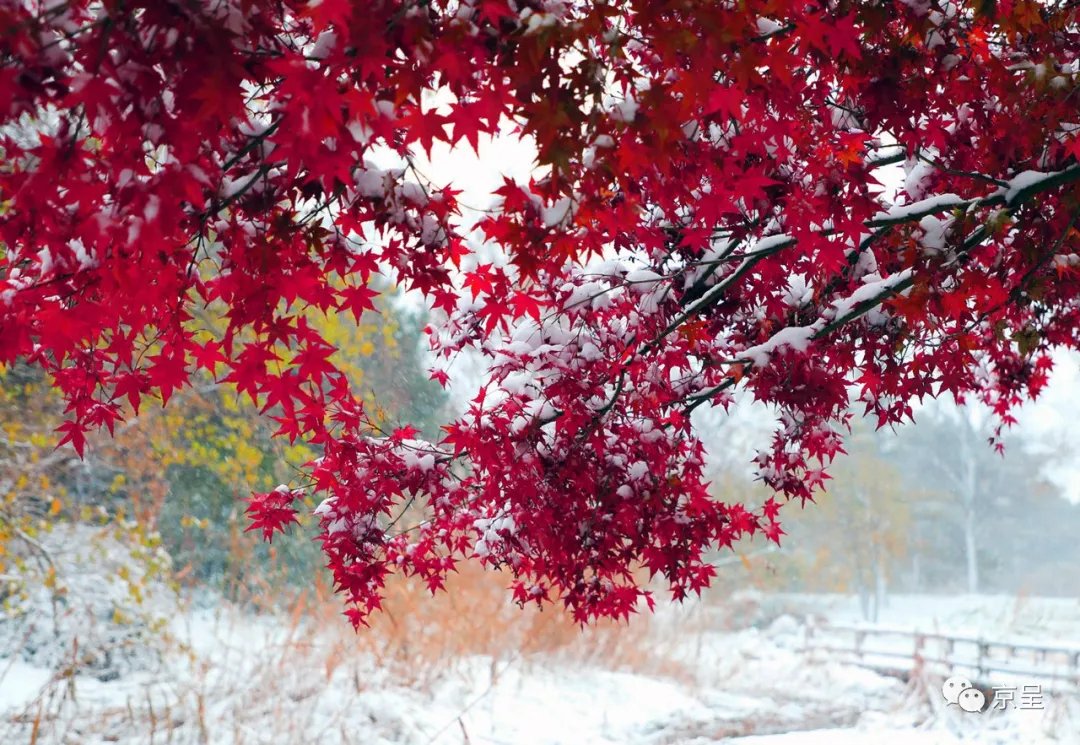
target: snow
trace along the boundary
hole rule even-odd
[[[387,192],[388,184],[387,172],[373,166],[369,166],[357,170],[356,175],[356,182],[358,191],[361,196],[372,198],[385,198]]]
[[[614,103],[610,108],[608,113],[611,118],[616,121],[627,123],[633,122],[636,117],[639,106],[638,102],[629,95],[624,100]]]
[[[48,247],[40,249],[37,254],[39,265],[40,274],[44,277],[52,271],[54,264],[52,253]]]
[[[521,20],[526,23],[525,35],[537,33],[543,29],[556,25],[559,19],[554,13],[537,13],[529,8],[525,8],[521,13]]]
[[[225,177],[220,188],[220,196],[224,199],[231,199],[248,187],[254,178],[258,177],[258,171],[243,174],[233,177]]]
[[[1018,197],[1048,180],[1061,176],[1065,172],[1044,172],[1028,170],[1019,174],[1009,181],[1008,185],[1005,189],[1005,202],[1011,205]]]
[[[904,185],[905,192],[914,200],[920,200],[925,196],[929,180],[936,170],[930,163],[922,160],[918,160],[912,164],[905,178]]]
[[[53,676],[53,672],[44,666],[30,664],[16,658],[6,659],[0,658],[0,705],[9,709],[27,706],[37,697],[38,692],[48,685]]]
[[[641,293],[647,292],[651,290],[664,280],[664,276],[647,269],[637,269],[627,273],[625,280],[636,292]]]
[[[146,201],[146,205],[143,209],[143,217],[148,222],[152,222],[157,219],[161,208],[161,200],[157,194],[150,194],[150,198]]]
[[[946,234],[954,221],[953,217],[940,218],[935,215],[927,215],[920,220],[919,226],[923,233],[920,241],[925,250],[936,252],[944,250],[946,242]]]
[[[397,745],[516,744],[735,745],[869,743],[1029,745],[1078,743],[1080,708],[1075,689],[1046,688],[1046,711],[1017,709],[971,716],[946,707],[934,690],[940,679],[927,672],[906,682],[835,655],[807,648],[807,639],[828,638],[829,626],[862,624],[858,600],[852,596],[740,592],[680,606],[660,603],[656,614],[637,617],[627,626],[572,631],[562,643],[528,650],[525,641],[551,631],[510,605],[476,613],[475,600],[451,599],[449,614],[475,626],[479,640],[516,628],[499,646],[461,647],[457,636],[439,637],[440,616],[420,608],[421,622],[402,617],[356,634],[341,620],[336,602],[309,612],[254,613],[202,595],[199,604],[162,597],[161,583],[148,585],[149,618],[159,618],[165,633],[149,636],[108,617],[123,595],[109,590],[105,568],[129,561],[121,540],[59,529],[46,537],[67,574],[78,570],[67,603],[89,601],[91,616],[77,615],[55,636],[47,597],[18,619],[0,614],[0,742],[142,745],[146,742],[287,745],[295,743]],[[914,629],[1061,645],[1080,644],[1080,601],[1068,598],[949,595],[890,595],[877,628]],[[134,645],[104,647],[131,656],[129,663],[68,673],[72,648],[94,641],[136,640]],[[497,549],[518,529],[512,514],[477,516],[478,554]],[[631,479],[646,478],[647,464],[633,461],[627,469]],[[47,624],[46,632],[27,636],[25,621]],[[400,447],[420,453],[424,443],[406,439]],[[96,540],[106,557],[82,550]],[[645,436],[656,427],[644,420],[635,427]],[[321,516],[333,511],[332,499],[315,509]],[[636,489],[626,484],[618,493],[632,499]]]
[[[739,356],[748,359],[757,367],[764,367],[768,365],[772,354],[782,348],[787,348],[797,352],[804,353],[808,349],[813,337],[821,327],[820,322],[809,326],[797,326],[781,329],[766,341],[761,344],[747,348]]]
[[[783,26],[775,21],[767,18],[759,18],[756,22],[756,26],[760,35],[767,36],[773,34],[781,30]]]
[[[920,732],[912,729],[874,730],[872,734],[866,731],[829,729],[787,733],[776,735],[754,736],[729,740],[732,745],[866,745],[870,737],[875,745],[950,745],[961,742],[951,734],[939,732]]]
[[[82,240],[76,237],[67,243],[79,264],[79,268],[83,270],[91,269],[97,267],[97,262],[93,255],[88,252]]]
[[[550,228],[561,225],[569,217],[573,215],[573,200],[569,197],[562,197],[551,204],[544,206],[541,210],[541,219],[546,228]]]
[[[316,59],[324,59],[329,56],[336,46],[337,42],[337,34],[333,31],[328,30],[322,32],[318,37],[307,56]]]
[[[792,274],[788,281],[788,287],[783,299],[785,304],[793,308],[799,308],[811,301],[813,294],[813,289],[811,285],[804,274]]]
[[[830,319],[837,320],[845,318],[861,304],[874,299],[908,279],[912,276],[912,269],[909,268],[883,279],[870,275],[863,278],[865,284],[845,299],[834,303]]]
[[[132,745],[155,741],[177,743],[369,743],[373,745],[552,744],[703,745],[715,743],[750,745],[992,743],[1023,745],[1078,743],[1075,705],[1065,692],[1048,694],[1047,710],[968,715],[949,709],[932,694],[938,679],[927,679],[922,689],[857,665],[807,655],[802,648],[806,613],[833,623],[849,622],[858,612],[855,598],[825,595],[764,595],[745,591],[719,602],[660,607],[655,617],[637,619],[610,638],[583,631],[574,645],[544,653],[469,654],[439,663],[412,656],[397,658],[363,631],[357,636],[339,620],[294,620],[281,616],[253,614],[224,606],[176,613],[168,629],[178,646],[159,669],[132,672],[105,683],[81,675],[55,679],[52,669],[17,659],[0,660],[0,742],[27,742],[36,712],[47,711],[39,742],[117,743]],[[889,624],[914,620],[951,628],[976,619],[989,634],[1025,626],[1043,636],[1078,630],[1080,603],[1067,599],[897,595],[884,610]],[[499,530],[513,530],[513,521],[503,516],[477,523],[495,541]],[[51,683],[72,696],[37,695]],[[1047,618],[1059,622],[1040,631],[1036,624]],[[731,628],[732,618],[743,621],[743,628]]]
[[[370,141],[374,133],[365,123],[357,120],[353,120],[348,123],[347,128],[350,134],[356,142],[365,145]]]
[[[919,217],[967,204],[967,200],[955,194],[948,193],[934,196],[904,205],[894,205],[887,210],[877,213],[872,223],[885,224],[903,222]]]
[[[747,257],[730,274],[737,275],[754,264],[756,260],[756,255],[765,252],[771,252],[795,242],[794,238],[785,234],[776,234],[761,239],[747,246],[744,252]],[[707,306],[715,297],[726,289],[727,284],[721,276],[716,283],[699,298],[684,309],[684,314],[688,316],[694,313],[700,307]],[[716,255],[713,260],[720,257]]]
[[[786,234],[777,234],[763,238],[747,247],[746,253],[753,254],[772,250],[782,246],[785,244],[794,242],[794,238]]]

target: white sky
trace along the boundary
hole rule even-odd
[[[1029,442],[1033,451],[1045,453],[1047,458],[1043,473],[1061,490],[1064,497],[1075,503],[1080,503],[1080,400],[1077,395],[1080,378],[1080,353],[1063,351],[1055,355],[1055,365],[1048,386],[1036,401],[1026,404],[1018,417],[1020,423],[1011,431]]]

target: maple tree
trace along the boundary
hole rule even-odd
[[[779,541],[782,498],[805,500],[822,484],[856,405],[884,424],[910,416],[912,398],[943,393],[981,398],[1008,424],[1012,406],[1044,385],[1052,346],[1078,346],[1080,18],[1074,2],[805,0],[576,2],[553,0],[351,0],[69,1],[2,0],[0,12],[0,363],[24,359],[46,369],[68,404],[61,440],[82,451],[89,429],[112,428],[150,394],[166,402],[202,369],[233,385],[273,417],[281,436],[318,449],[303,482],[251,497],[248,513],[267,538],[294,522],[300,496],[320,495],[321,545],[354,624],[377,608],[388,573],[417,575],[435,591],[463,557],[511,570],[517,601],[564,602],[579,620],[627,614],[647,595],[637,569],[665,578],[676,598],[703,588],[714,574],[702,552],[754,533]],[[461,352],[483,355],[488,373],[469,409],[432,441],[374,418],[308,313],[370,314],[376,274],[425,297],[432,313],[428,334],[445,385]],[[776,408],[773,445],[757,457],[758,474],[778,495],[756,509],[710,496],[691,413],[700,406],[727,407],[737,386]],[[414,158],[440,143],[473,148],[507,128],[536,147],[536,171],[527,182],[506,181],[480,219],[469,219],[454,187],[422,176]],[[904,170],[899,191],[878,182],[889,167]],[[199,318],[217,318],[213,335]]]

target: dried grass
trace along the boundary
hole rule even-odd
[[[159,638],[169,664],[131,687],[119,700],[93,701],[98,682],[83,677],[73,664],[57,672],[34,700],[0,724],[0,742],[81,743],[89,741],[184,744],[265,742],[259,730],[273,726],[273,742],[317,742],[324,734],[339,742],[355,741],[356,711],[353,703],[388,686],[415,692],[418,707],[438,685],[457,679],[493,687],[510,666],[523,673],[532,666],[562,669],[585,666],[665,677],[694,686],[696,677],[673,650],[710,624],[705,614],[655,617],[643,613],[628,623],[599,623],[582,629],[562,608],[516,607],[506,589],[510,576],[468,565],[449,579],[446,590],[433,596],[420,582],[395,578],[387,589],[384,611],[372,617],[371,626],[354,632],[343,615],[340,600],[321,579],[304,590],[289,589],[275,565],[260,575],[243,577],[226,590],[235,600],[211,610],[188,609],[179,619],[201,618],[201,632],[175,626]],[[390,742],[418,739],[405,722],[371,722]],[[237,535],[231,566],[243,566],[251,543]],[[199,648],[197,633],[213,636],[212,652]]]

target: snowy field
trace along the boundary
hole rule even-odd
[[[745,596],[732,600],[754,611],[758,627],[714,629],[724,605],[665,609],[646,623],[648,631],[626,631],[634,646],[647,645],[647,654],[590,653],[588,634],[579,645],[553,654],[466,655],[438,666],[383,664],[340,623],[309,624],[221,609],[186,611],[172,619],[170,650],[152,667],[104,681],[12,658],[0,661],[0,700],[3,743],[307,743],[420,744],[735,743],[739,745],[1021,743],[1080,743],[1080,707],[1075,690],[1059,689],[1045,691],[1043,708],[967,714],[941,699],[941,678],[927,674],[904,681],[856,665],[809,656],[802,648],[808,614],[817,624],[858,622],[858,607],[852,599],[829,596]],[[893,598],[882,623],[970,631],[1014,638],[1065,640],[1080,628],[1080,601],[1031,598],[901,596]]]
[[[259,743],[298,743],[534,745],[562,743],[736,743],[740,745],[1018,743],[1080,743],[1080,700],[1072,688],[1045,689],[1044,708],[966,713],[942,700],[940,677],[925,673],[906,681],[819,655],[809,656],[803,648],[806,624],[858,622],[856,602],[835,596],[743,595],[721,604],[661,609],[658,616],[625,630],[620,643],[591,646],[588,631],[577,643],[548,654],[465,655],[433,665],[396,653],[391,665],[332,616],[317,623],[217,608],[177,612],[167,626],[171,642],[154,664],[116,676],[69,675],[62,664],[43,665],[16,655],[0,660],[0,743]],[[1029,598],[902,596],[893,598],[881,622],[894,626],[959,630],[1048,643],[1078,642],[1080,601]],[[732,603],[756,626],[729,629]]]

